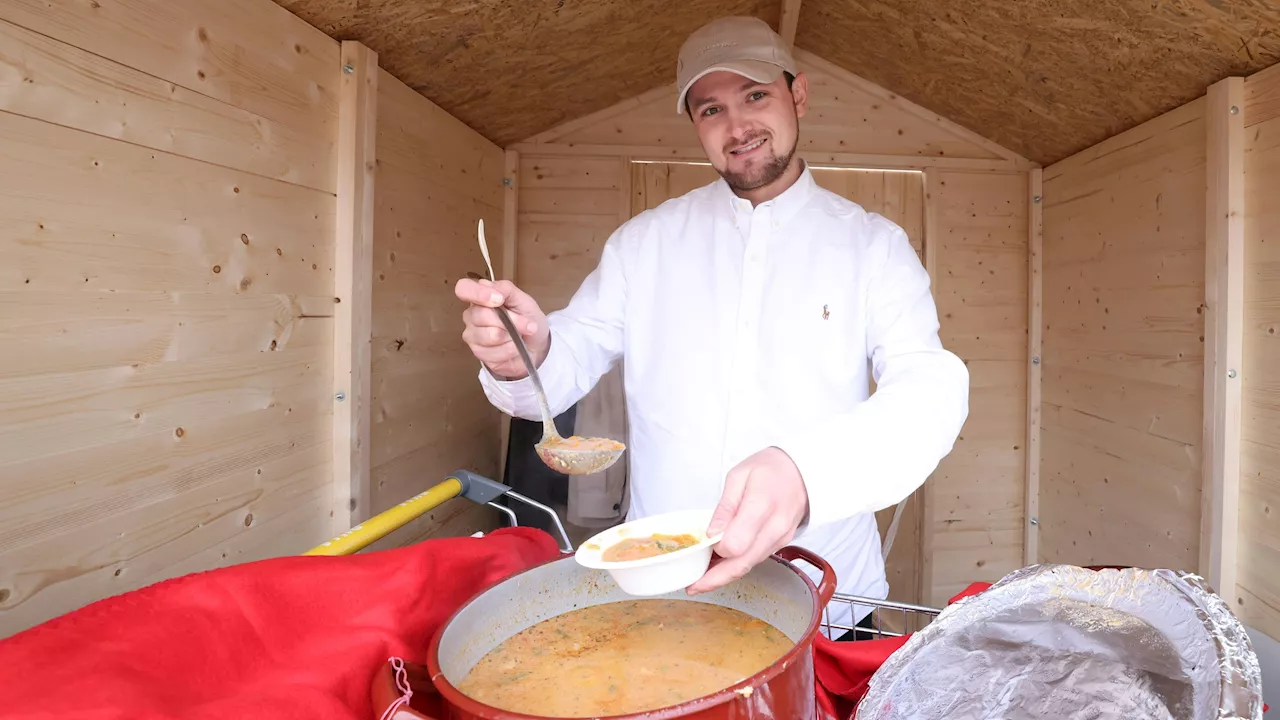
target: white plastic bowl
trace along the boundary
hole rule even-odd
[[[709,538],[705,532],[713,513],[712,509],[676,512],[653,516],[615,526],[595,535],[580,546],[575,555],[577,562],[584,567],[605,570],[628,595],[648,597],[662,595],[684,589],[698,580],[709,567],[714,546],[722,537],[718,534]],[[643,537],[657,533],[666,534],[689,534],[700,539],[696,545],[651,557],[621,562],[607,562],[602,559],[603,551],[626,538]]]

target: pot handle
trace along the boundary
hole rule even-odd
[[[774,555],[789,562],[800,558],[822,571],[822,577],[818,586],[818,591],[820,603],[819,609],[825,609],[835,592],[836,588],[836,575],[834,569],[821,557],[808,549],[793,545],[788,545],[778,550]]]
[[[402,700],[406,686],[411,692],[411,696],[431,695],[437,693],[431,680],[429,670],[426,665],[398,659],[382,663],[372,680],[371,687],[371,699],[375,716],[384,720],[400,716],[407,716],[415,720],[436,720]]]

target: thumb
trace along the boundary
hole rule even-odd
[[[735,467],[727,474],[725,484],[719,504],[714,512],[707,530],[707,535],[711,536],[722,532],[736,514],[744,492],[747,473]]]
[[[511,282],[506,280],[501,280],[491,284],[492,288],[503,297],[500,304],[508,310],[522,335],[533,335],[538,331],[540,322],[543,317],[543,313],[535,300]]]
[[[502,296],[503,300],[502,304],[509,309],[525,316],[536,316],[542,314],[536,301],[512,282],[507,280],[500,280],[492,284],[492,288]]]

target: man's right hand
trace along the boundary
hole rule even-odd
[[[527,376],[527,371],[510,336],[493,308],[504,305],[513,324],[520,333],[536,367],[540,366],[549,352],[550,334],[545,316],[535,301],[509,281],[503,280],[495,282],[462,278],[455,286],[456,297],[470,304],[463,314],[464,328],[462,337],[475,356],[499,379],[518,380]]]

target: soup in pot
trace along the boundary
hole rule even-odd
[[[550,717],[594,717],[642,712],[677,704],[721,691],[768,667],[793,647],[792,641],[768,623],[735,609],[690,600],[668,599],[641,599],[615,602],[572,611],[541,622],[513,636],[488,653],[456,686],[461,692],[489,706],[510,711]]]

